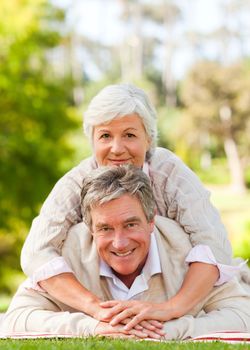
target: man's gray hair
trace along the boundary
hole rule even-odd
[[[147,161],[153,153],[157,143],[157,118],[156,111],[145,92],[141,89],[131,84],[118,84],[114,85],[109,85],[100,91],[91,101],[84,115],[84,132],[92,143],[94,126],[112,121],[113,119],[136,113],[140,117],[145,128],[145,130],[151,142],[150,148],[146,155]]]
[[[148,222],[153,219],[155,212],[155,203],[149,179],[145,173],[140,169],[131,165],[121,165],[123,166],[100,167],[92,171],[89,175],[85,177],[81,194],[81,209],[84,222],[85,222],[90,229],[92,228],[91,209],[97,206],[119,198],[126,194],[137,197],[139,200]]]

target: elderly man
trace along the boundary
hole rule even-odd
[[[36,331],[79,336],[100,335],[129,337],[133,336],[143,338],[147,337],[171,339],[183,339],[217,331],[233,331],[250,332],[250,294],[236,278],[220,286],[214,288],[205,299],[185,316],[167,322],[168,316],[164,302],[176,294],[182,284],[187,268],[185,260],[191,248],[190,241],[178,224],[166,218],[156,216],[153,195],[148,178],[140,169],[129,166],[97,168],[84,180],[82,195],[82,214],[85,222],[74,226],[71,230],[62,248],[62,255],[69,265],[79,281],[103,301],[102,306],[110,309],[110,315],[116,315],[105,322],[101,322],[60,302],[43,291],[28,290],[28,281],[21,285],[13,299],[5,317],[3,329],[6,332],[27,332]],[[67,285],[65,285],[65,294],[67,294]]]

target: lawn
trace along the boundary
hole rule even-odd
[[[138,342],[129,340],[113,340],[102,338],[99,339],[93,338],[87,339],[54,339],[24,340],[0,340],[0,349],[3,350],[66,350],[106,350],[145,350],[143,349],[152,350],[199,350],[243,350],[250,349],[250,344],[228,344],[219,342],[205,343],[192,343],[184,342],[180,343],[174,342],[164,342],[160,343],[158,342],[142,341]]]

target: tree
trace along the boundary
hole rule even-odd
[[[64,17],[63,12],[52,6],[48,1],[42,0],[11,1],[3,0],[0,4],[0,128],[0,175],[1,179],[0,192],[0,238],[1,242],[0,257],[1,261],[0,272],[1,287],[7,290],[11,288],[5,277],[6,266],[10,269],[18,269],[20,248],[32,219],[37,212],[41,203],[55,182],[65,172],[64,161],[71,158],[73,151],[67,139],[67,132],[79,125],[72,107],[72,81],[65,76],[57,76],[48,58],[48,53],[55,49],[60,43],[62,39],[59,30]]]
[[[250,100],[250,82],[248,78],[249,71],[246,65],[241,62],[236,64],[225,66],[215,62],[204,61],[196,65],[189,73],[182,86],[181,95],[183,101],[185,105],[185,112],[188,116],[193,128],[192,133],[202,134],[207,133],[214,136],[223,143],[231,176],[232,187],[238,192],[245,192],[244,169],[243,171],[242,157],[249,147],[249,143],[247,136],[249,132],[250,124],[249,108]]]

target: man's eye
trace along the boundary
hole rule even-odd
[[[134,223],[128,223],[127,226],[129,228],[133,228],[138,224]]]
[[[100,230],[100,231],[107,232],[111,230],[111,228],[109,227],[102,227]]]

